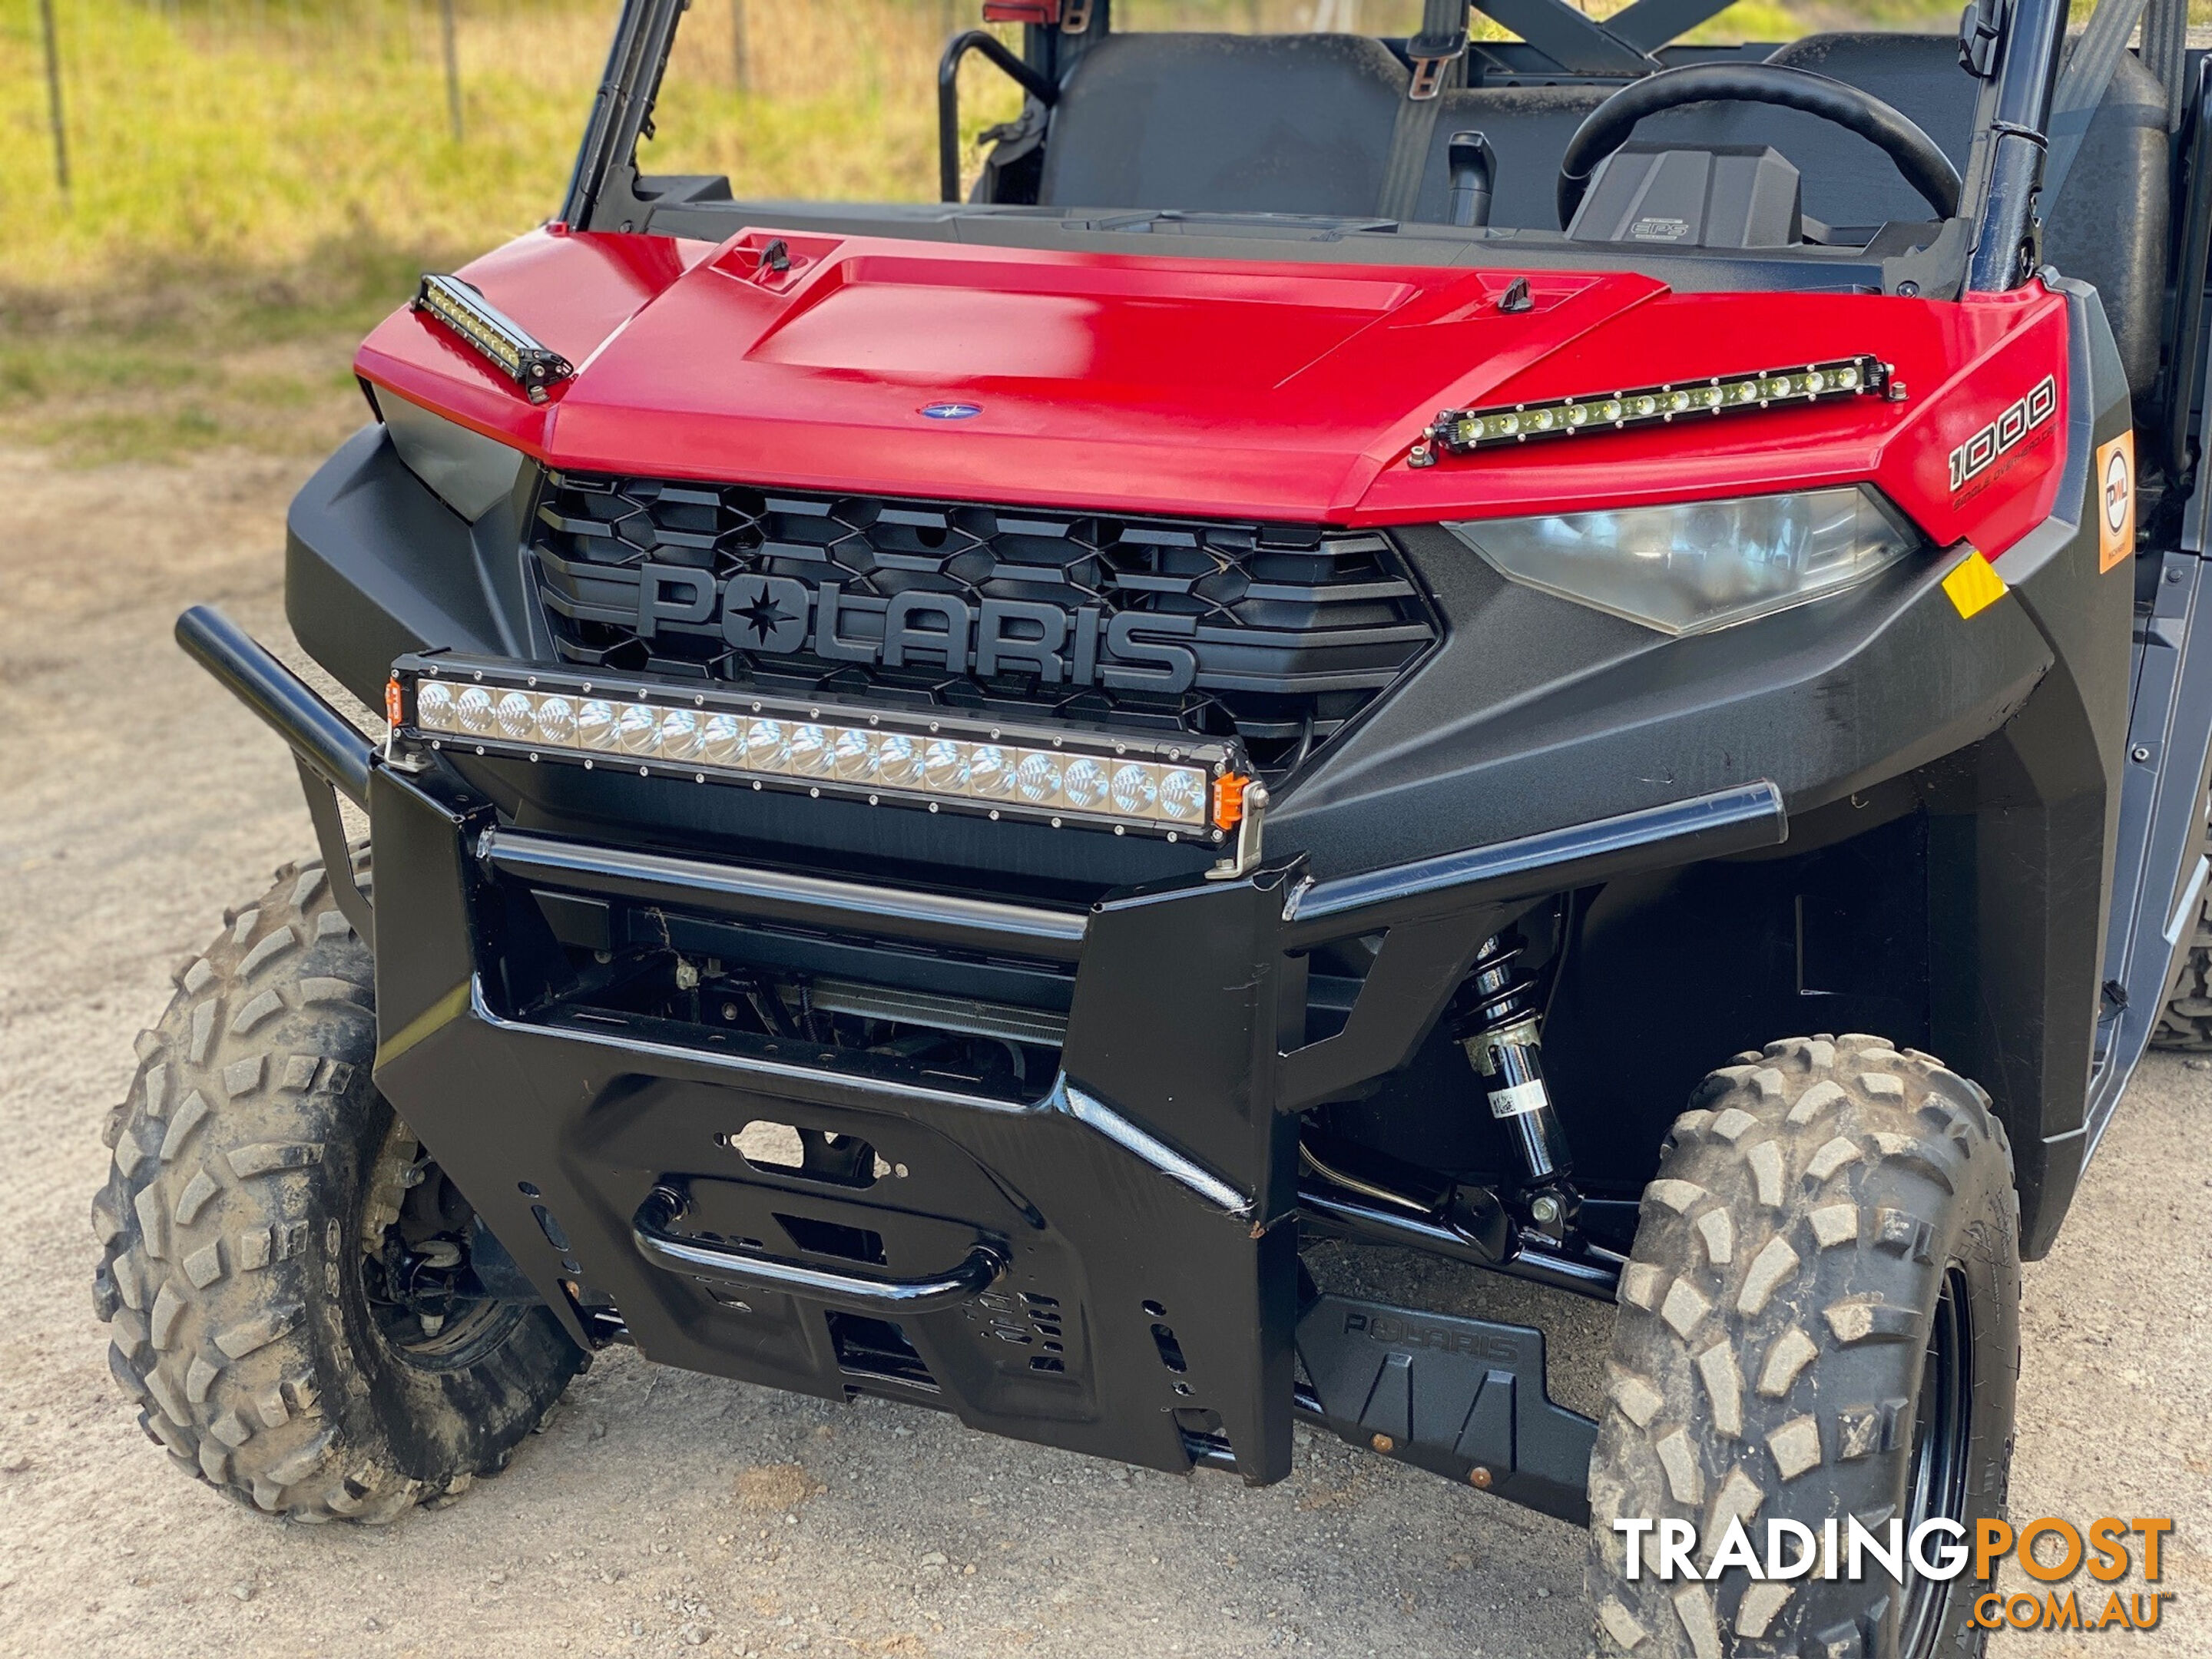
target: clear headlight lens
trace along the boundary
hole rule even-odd
[[[574,710],[568,699],[555,695],[540,699],[536,715],[538,739],[558,747],[570,747],[576,740],[576,720]]]
[[[1085,756],[1071,760],[1063,773],[1062,794],[1067,805],[1078,811],[1094,811],[1107,800],[1109,791],[1108,763],[1099,758]]]
[[[493,693],[481,686],[471,686],[461,692],[455,707],[459,730],[472,735],[485,736],[492,732],[495,718]]]
[[[1508,577],[1675,635],[1711,631],[1813,600],[1858,584],[1899,560],[1919,544],[1919,538],[1872,490],[1854,486],[1800,493],[1537,518],[1450,523],[1444,527]]]
[[[614,704],[607,701],[592,698],[583,702],[575,713],[576,733],[583,747],[594,750],[611,749],[615,744],[617,713]]]
[[[699,752],[700,758],[716,764],[730,764],[740,754],[744,740],[744,724],[737,716],[727,714],[717,714],[709,718],[704,726]]]
[[[828,730],[817,724],[804,723],[791,728],[787,755],[788,769],[795,774],[817,775],[828,773],[834,757],[833,738]]]
[[[655,752],[659,730],[659,720],[655,709],[641,705],[625,705],[618,714],[615,725],[616,736],[621,748],[632,754],[647,755]]]
[[[877,777],[884,784],[896,787],[908,786],[918,781],[921,770],[921,749],[911,738],[895,734],[882,738],[876,749]]]
[[[667,711],[660,716],[658,737],[659,751],[664,757],[686,761],[698,757],[707,718],[684,709]]]

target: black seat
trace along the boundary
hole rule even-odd
[[[2060,270],[2099,288],[2131,384],[2140,393],[2154,382],[2158,367],[2170,189],[2164,91],[2133,55],[2124,56],[2057,198],[2045,204],[2045,258]],[[1812,115],[1768,105],[1709,104],[1668,112],[1641,125],[1637,138],[1692,144],[1770,144],[1801,169],[1805,212],[1832,226],[1862,228],[1928,219],[1930,210],[1871,143]],[[1607,95],[1604,88],[1488,88],[1447,94],[1424,178],[1417,216],[1431,222],[1445,217],[1449,133],[1465,128],[1485,131],[1498,157],[1492,223],[1528,228],[1558,228],[1553,193],[1559,159],[1576,125]],[[1814,35],[1782,47],[1769,61],[1825,74],[1876,94],[1919,125],[1964,171],[1971,150],[1978,83],[1960,67],[1953,38],[1883,33]]]
[[[1039,203],[1060,207],[1275,212],[1357,216],[1375,213],[1408,75],[1403,65],[1376,40],[1346,34],[1255,35],[1163,33],[1109,34],[1089,48],[1053,112],[1039,189]]]

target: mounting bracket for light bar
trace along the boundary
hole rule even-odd
[[[1224,842],[1246,816],[1249,769],[1237,744],[1188,738],[1060,730],[932,710],[890,710],[555,670],[441,654],[404,657],[395,665],[386,706],[394,738],[447,751],[617,769],[646,777],[862,800],[871,805],[895,805],[1166,838],[1212,847]]]
[[[437,320],[520,387],[533,403],[544,403],[552,386],[573,377],[576,370],[564,357],[539,343],[495,307],[475,287],[454,276],[425,273],[411,308]]]
[[[1419,469],[1434,465],[1441,454],[1463,455],[1506,443],[1659,424],[1702,415],[1719,416],[1796,404],[1872,394],[1902,402],[1906,390],[1890,364],[1869,355],[1793,367],[1490,408],[1442,410],[1408,453],[1407,465]]]

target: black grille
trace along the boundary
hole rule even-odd
[[[628,672],[702,677],[788,695],[842,697],[1243,740],[1255,765],[1273,772],[1296,764],[1393,682],[1435,641],[1433,621],[1390,538],[1382,532],[769,492],[748,487],[567,475],[549,477],[532,537],[541,594],[563,660]]]

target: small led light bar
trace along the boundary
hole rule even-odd
[[[1890,364],[1867,355],[1799,367],[1636,388],[1592,396],[1545,400],[1498,408],[1441,411],[1407,458],[1415,468],[1434,465],[1439,453],[1462,455],[1501,444],[1663,423],[1698,415],[1718,416],[1792,404],[1872,394],[1901,402],[1905,392]]]
[[[1248,775],[1236,744],[1200,740],[1065,732],[939,713],[870,710],[723,691],[517,670],[445,656],[401,659],[388,691],[396,736],[444,750],[633,769],[641,775],[977,814],[1217,844],[1242,821]]]
[[[412,308],[437,320],[518,385],[534,404],[545,402],[550,387],[574,376],[575,369],[563,356],[540,343],[497,309],[474,286],[451,276],[424,274]]]

